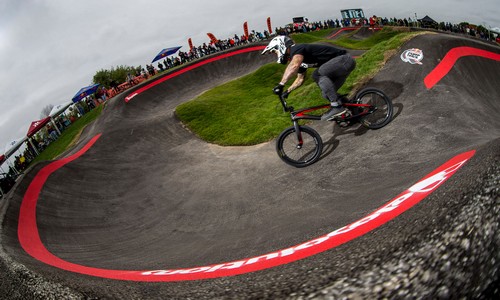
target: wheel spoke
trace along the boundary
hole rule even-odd
[[[322,149],[322,143],[320,135],[312,129],[306,126],[301,126],[302,144],[300,146],[295,132],[295,128],[291,127],[282,132],[277,141],[277,152],[282,160],[291,165],[298,167],[303,167],[312,164],[320,157]]]
[[[356,98],[358,103],[365,104],[369,105],[374,107],[374,109],[370,109],[368,114],[360,118],[362,124],[366,127],[372,129],[376,129],[380,128],[384,126],[391,121],[392,117],[392,103],[388,97],[381,91],[373,88],[369,88],[359,92]]]

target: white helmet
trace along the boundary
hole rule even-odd
[[[278,36],[274,38],[273,38],[267,46],[262,52],[261,54],[266,54],[264,53],[272,52],[276,53],[278,58],[277,62],[282,64],[286,64],[287,60],[287,49],[293,45],[294,43],[292,39],[286,36]]]

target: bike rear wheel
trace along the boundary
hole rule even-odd
[[[372,129],[378,129],[388,124],[392,120],[393,112],[393,107],[392,102],[386,94],[380,90],[375,88],[366,88],[357,93],[354,102],[360,104],[367,104],[371,106],[370,108],[366,107],[361,107],[357,113],[369,113],[359,118],[361,123],[365,127]]]
[[[294,126],[292,126],[284,130],[279,136],[276,142],[276,149],[279,156],[284,162],[295,167],[305,167],[311,165],[319,159],[323,148],[323,143],[320,135],[313,129],[307,126],[298,126],[302,140],[302,144],[300,145],[297,132]]]

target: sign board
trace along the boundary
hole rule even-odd
[[[305,22],[304,17],[295,17],[294,16],[293,21],[294,24],[299,23],[303,23]]]
[[[365,16],[364,13],[362,9],[344,9],[346,10],[341,10],[342,19],[359,19],[363,18],[364,20]]]

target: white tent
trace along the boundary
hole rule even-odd
[[[490,28],[490,31],[497,34],[500,34],[500,27],[493,27],[495,28]]]
[[[6,157],[10,157],[13,153],[19,149],[27,139],[27,137],[23,137],[10,141],[12,142],[7,143],[5,147],[5,152],[4,152]]]
[[[5,155],[4,153],[6,160],[3,162],[6,163],[11,167],[13,168],[16,173],[19,173],[17,169],[9,164],[9,157],[11,157],[19,148],[23,146],[23,143],[29,138],[25,137],[21,137],[23,138],[16,139],[6,144],[5,149]]]
[[[58,135],[61,135],[61,133],[59,129],[54,120],[54,118],[61,114],[65,112],[65,110],[73,104],[73,102],[72,101],[68,101],[68,102],[54,106],[49,114],[50,118],[51,118],[51,122],[56,131],[57,131]]]
[[[54,106],[49,114],[49,116],[53,118],[54,117],[64,112],[67,108],[73,104],[73,102],[72,101],[68,101],[67,103],[60,104],[56,106]]]

